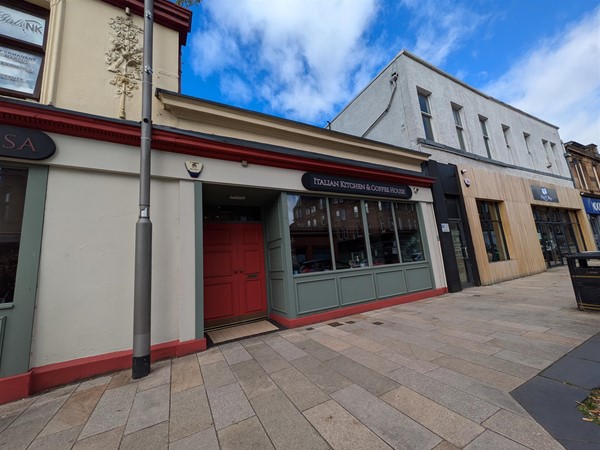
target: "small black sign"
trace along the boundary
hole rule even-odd
[[[543,187],[539,186],[531,185],[532,194],[534,199],[541,201],[559,203],[558,195],[555,189]]]
[[[47,135],[43,132],[29,129],[5,125],[0,125],[0,156],[31,160],[41,160],[49,158],[55,153],[56,147],[54,141]]]
[[[410,199],[412,196],[412,192],[409,186],[372,181],[347,178],[336,176],[311,173],[305,173],[301,180],[304,187],[309,190],[346,193],[364,195],[390,197],[404,199]]]

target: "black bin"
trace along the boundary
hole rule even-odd
[[[583,311],[588,310],[600,311],[600,251],[594,252],[586,252],[574,254],[567,256],[567,261],[574,290],[577,303],[578,309]]]

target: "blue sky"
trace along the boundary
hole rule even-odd
[[[182,93],[235,106],[320,126],[324,126],[381,70],[404,48],[470,85],[559,127],[562,140],[600,144],[600,4],[597,0],[204,0],[194,8],[192,31],[182,55]]]

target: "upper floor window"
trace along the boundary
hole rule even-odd
[[[460,112],[461,112],[462,107],[453,104],[452,109],[457,135],[459,146],[461,150],[466,151],[466,148],[464,140],[464,129],[462,123]]]
[[[527,151],[531,156],[530,144],[529,146],[530,134],[525,132],[523,133],[524,139],[524,140],[526,147]]]
[[[491,150],[490,146],[489,137],[486,124],[488,119],[482,116],[479,116],[479,119],[483,138],[486,151],[488,157],[491,158]]]
[[[425,139],[433,141],[434,139],[432,124],[432,116],[430,107],[429,102],[429,98],[430,94],[422,91],[418,91],[418,96],[419,102],[425,134]]]
[[[2,0],[0,7],[0,93],[17,97],[39,99],[40,89],[46,42],[48,14],[47,10],[43,9],[22,1]]]

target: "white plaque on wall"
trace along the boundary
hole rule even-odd
[[[23,51],[0,45],[0,88],[15,91],[26,94],[34,94],[43,59],[41,55]]]

